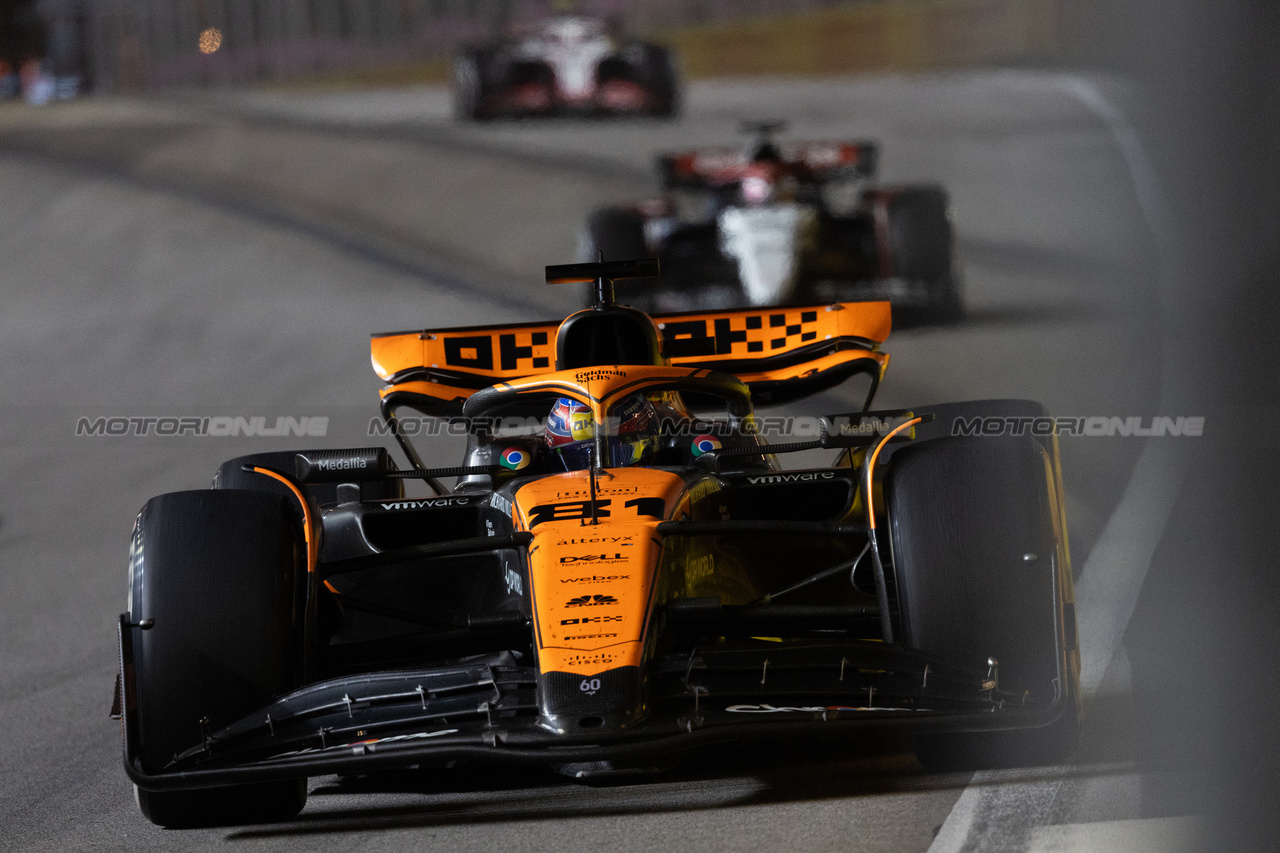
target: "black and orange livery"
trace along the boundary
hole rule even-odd
[[[696,748],[810,734],[872,737],[887,726],[912,730],[925,761],[979,764],[1059,755],[1070,746],[1078,719],[1078,655],[1057,451],[1052,437],[952,437],[950,423],[980,413],[1035,414],[1039,404],[1001,400],[887,412],[869,409],[887,364],[888,304],[851,303],[652,317],[613,303],[610,279],[649,273],[645,261],[548,267],[549,281],[598,280],[597,304],[560,322],[375,335],[373,366],[385,382],[382,412],[395,427],[406,409],[468,425],[465,458],[458,467],[426,467],[406,430],[396,430],[411,467],[401,470],[385,448],[263,453],[223,464],[211,490],[165,494],[146,504],[135,527],[129,612],[121,616],[119,701],[128,773],[151,820],[171,826],[199,822],[213,810],[225,821],[298,810],[298,778],[462,761],[542,763],[574,775],[625,772],[669,763]],[[657,455],[641,466],[565,470],[544,450],[540,431],[507,427],[565,397],[589,407],[598,426],[608,424],[612,407],[638,393],[664,404]],[[819,429],[791,439],[763,435],[756,409],[830,388],[861,375],[869,392],[860,410],[815,419]],[[800,450],[830,452],[828,466],[788,470],[778,459]],[[423,496],[407,495],[404,483],[432,484]]]
[[[868,302],[807,307],[674,314],[654,316],[663,364],[681,367],[696,367],[734,374],[751,387],[756,402],[780,403],[839,384],[856,373],[868,373],[878,382],[888,363],[888,355],[878,349],[890,333],[889,303]],[[381,392],[383,400],[445,415],[476,391],[501,381],[540,376],[557,368],[556,343],[562,324],[530,324],[375,335],[372,340],[372,367],[388,385]]]

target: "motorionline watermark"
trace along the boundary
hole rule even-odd
[[[1201,437],[1206,419],[1201,416],[1155,417],[1081,416],[1062,417],[996,416],[957,417],[950,425],[950,434],[954,436],[1030,435],[1034,436],[1065,435],[1070,436]],[[818,439],[824,436],[883,436],[910,419],[906,416],[890,417],[853,415],[832,416],[757,416],[734,424],[726,420],[662,418],[658,430],[663,435],[683,436],[745,434],[792,439]],[[467,418],[397,417],[393,423],[379,418],[370,418],[367,434],[372,437],[392,436],[396,433],[412,437],[467,436],[475,432],[500,437],[540,436],[546,429],[547,418],[513,417]],[[605,435],[617,435],[620,425],[611,418],[604,426]]]
[[[226,416],[116,416],[78,417],[75,427],[75,436],[105,436],[112,437],[135,436],[254,437],[323,437],[327,435],[330,420],[328,416],[301,416]]]
[[[262,415],[172,416],[78,416],[74,432],[77,437],[174,436],[211,437],[326,437],[330,423],[330,416],[266,416]],[[1204,416],[1125,416],[975,416],[955,418],[950,427],[951,436],[1056,435],[1095,437],[1202,437]],[[905,417],[861,417],[855,414],[825,417],[764,415],[741,420],[662,418],[657,430],[663,435],[681,436],[745,434],[792,439],[817,439],[827,436],[883,435],[905,421]],[[546,431],[547,417],[438,418],[434,417],[398,417],[392,422],[375,417],[368,421],[367,436],[384,438],[396,434],[415,437],[463,437],[478,433],[504,438],[541,435]],[[606,435],[616,435],[620,427],[614,418],[603,424]]]
[[[953,421],[951,431],[952,436],[981,436],[1022,435],[1043,436],[1056,435],[1099,437],[1202,437],[1206,417],[1200,416],[1155,416],[1148,418],[1137,416],[1078,416],[1064,417],[996,416],[975,416],[970,418],[959,417]]]
[[[397,434],[413,437],[467,436],[473,433],[486,434],[501,438],[542,435],[547,429],[548,417],[514,417],[466,418],[397,417],[393,423],[379,418],[370,418],[367,434],[372,438]],[[837,432],[831,419],[806,416],[781,416],[744,418],[736,423],[726,420],[661,417],[655,430],[662,435],[685,436],[742,434],[796,438],[817,438],[825,434]],[[623,428],[616,418],[608,418],[601,429],[604,435],[618,435]],[[856,422],[853,429],[844,428],[840,434],[858,432]],[[896,425],[895,421],[876,421]]]

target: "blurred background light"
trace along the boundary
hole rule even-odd
[[[204,30],[200,35],[198,45],[201,52],[205,54],[211,54],[217,51],[221,47],[222,41],[222,34],[218,29],[210,27]]]

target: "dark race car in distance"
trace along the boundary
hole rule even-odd
[[[679,106],[679,89],[674,60],[668,48],[639,40],[615,37],[602,20],[578,16],[560,16],[541,23],[525,36],[460,49],[456,57],[454,78],[456,114],[465,119],[567,115],[674,117]]]
[[[744,148],[712,147],[659,156],[657,163],[663,195],[633,204],[599,209],[590,215],[582,236],[580,258],[586,260],[656,255],[665,271],[659,286],[627,286],[618,293],[623,302],[648,310],[678,310],[868,299],[889,299],[899,320],[935,322],[955,320],[961,312],[961,281],[946,189],[934,184],[882,185],[875,183],[879,147],[872,141],[779,142],[775,138],[785,122],[745,123],[753,138]]]

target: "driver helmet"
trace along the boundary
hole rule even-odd
[[[651,460],[658,446],[659,419],[655,407],[643,394],[637,393],[629,396],[613,408],[609,417],[607,444],[608,458],[603,461],[605,467],[622,467],[642,464]],[[591,449],[595,442],[596,427],[590,407],[571,398],[561,398],[556,401],[548,417],[545,435],[547,447],[566,471],[586,470],[590,465]]]
[[[789,178],[785,169],[774,163],[754,163],[746,168],[740,184],[742,202],[748,206],[762,205],[777,200],[789,200],[794,194],[794,180]]]

